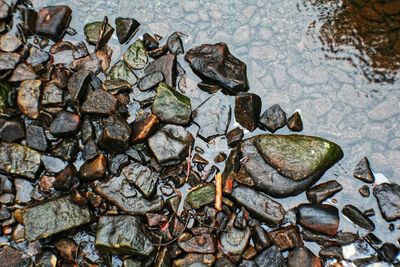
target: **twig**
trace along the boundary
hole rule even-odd
[[[190,174],[191,168],[191,146],[189,146],[187,161],[187,173],[185,178],[185,182],[187,182]]]
[[[222,209],[222,177],[221,173],[217,173],[215,177],[216,190],[215,201],[215,208],[219,211],[223,210]]]

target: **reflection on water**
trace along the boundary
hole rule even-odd
[[[379,82],[394,82],[400,68],[400,2],[386,1],[362,0],[346,0],[340,1],[318,0],[307,0],[305,4],[319,10],[319,17],[322,24],[319,28],[319,38],[324,46],[322,50],[326,51],[327,58],[349,60],[355,67],[359,68],[370,81]],[[314,28],[316,23],[312,23],[309,27]]]

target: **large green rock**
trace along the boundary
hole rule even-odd
[[[158,86],[157,93],[152,106],[152,112],[163,122],[169,123],[180,124],[184,125],[189,123],[191,116],[191,103],[189,98],[170,87],[165,83],[161,82]]]
[[[318,137],[299,135],[273,135],[267,134],[255,137],[254,144],[259,152],[267,163],[274,168],[281,174],[296,181],[301,181],[311,176],[316,173],[325,171],[333,165],[343,157],[343,150],[336,144],[327,140]]]
[[[126,64],[132,69],[143,69],[146,65],[148,60],[147,55],[146,49],[142,40],[139,39],[133,43],[124,54],[123,58]]]
[[[99,218],[97,229],[95,245],[101,251],[113,254],[129,254],[147,256],[151,254],[154,249],[148,236],[148,234],[140,217],[127,215],[120,215],[118,216],[103,216]]]
[[[71,200],[69,196],[67,196],[26,208],[24,211],[23,216],[25,227],[25,236],[28,241],[33,241],[38,239],[45,238],[63,231],[88,223],[90,220],[90,213],[88,208],[78,205]]]
[[[215,201],[215,197],[216,193],[215,190],[215,186],[211,183],[206,183],[208,184],[201,185],[194,188],[189,192],[187,196],[185,201],[191,208],[196,209],[212,203]]]

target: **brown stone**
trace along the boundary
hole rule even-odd
[[[23,113],[28,117],[32,119],[36,119],[39,114],[39,105],[40,101],[41,89],[42,82],[39,80],[28,80],[22,82],[19,88],[18,93],[17,100],[18,106],[22,113]]]
[[[283,250],[285,250],[289,249],[303,246],[303,242],[300,235],[298,228],[294,225],[290,225],[288,226],[268,233],[273,242],[274,243]]]
[[[107,170],[107,161],[106,157],[102,154],[99,154],[97,157],[92,160],[86,161],[81,167],[79,171],[80,176],[83,181],[92,181],[97,180],[103,177],[105,174]]]
[[[159,121],[157,117],[154,114],[150,113],[140,113],[135,120],[132,125],[132,129],[131,142],[135,143],[144,141],[145,140],[153,133]]]

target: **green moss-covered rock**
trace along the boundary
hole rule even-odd
[[[0,114],[4,113],[7,109],[9,107],[8,98],[9,95],[12,90],[12,85],[8,82],[2,79],[0,79]]]
[[[99,39],[100,29],[102,26],[103,21],[97,21],[95,22],[89,23],[84,26],[84,31],[86,38],[86,39],[89,44],[96,45]],[[99,41],[104,44],[108,42],[108,41],[111,37],[114,31],[114,27],[113,29],[110,24],[107,24],[106,28],[104,32],[102,40]]]
[[[133,43],[124,54],[123,58],[126,64],[132,69],[141,69],[145,67],[148,61],[148,59],[146,49],[142,40],[139,39]]]
[[[140,217],[127,215],[121,215],[119,216],[103,216],[99,218],[97,229],[95,245],[98,250],[112,254],[131,254],[136,255],[149,256],[154,249],[149,238],[142,221]]]
[[[132,85],[136,84],[137,80],[138,80],[135,74],[129,68],[125,63],[123,60],[121,60],[117,62],[111,69],[108,76],[108,79],[114,80],[119,79],[126,81]]]
[[[57,233],[88,223],[90,220],[90,213],[87,207],[80,206],[74,202],[67,196],[27,208],[24,211],[23,216],[25,227],[25,236],[28,241],[33,241],[38,239],[45,238]]]
[[[318,172],[325,171],[333,165],[343,157],[343,150],[336,144],[327,140],[318,137],[298,135],[271,135],[267,134],[258,136],[255,138],[254,143],[264,160],[281,174],[296,181],[300,181],[309,177]]]
[[[216,194],[214,185],[210,183],[206,183],[208,184],[201,185],[192,189],[188,194],[185,201],[191,208],[196,209],[210,204],[214,202],[215,200],[215,194]]]
[[[152,112],[163,122],[167,122],[177,124],[188,124],[190,120],[191,116],[191,106],[190,99],[184,95],[176,91],[165,83],[161,82],[157,88],[157,93],[152,106]]]

